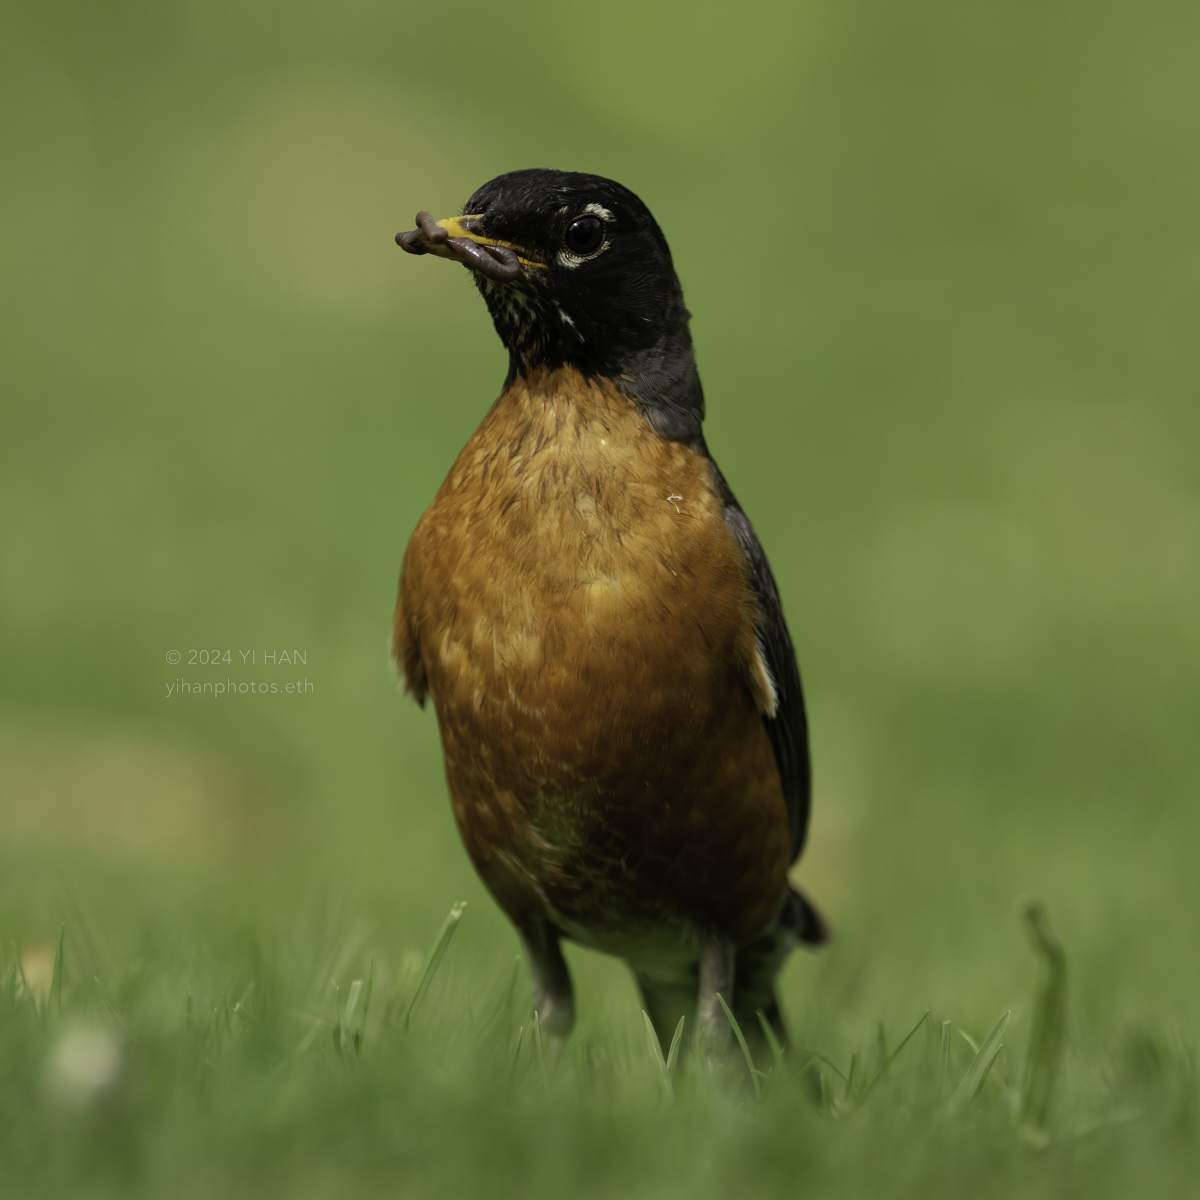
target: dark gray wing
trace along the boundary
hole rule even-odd
[[[759,607],[759,638],[769,671],[776,686],[778,705],[776,716],[763,718],[780,774],[787,808],[793,861],[799,856],[805,841],[810,810],[811,773],[806,712],[797,661],[774,578],[769,563],[753,527],[710,455],[718,492],[723,504],[723,514],[745,557]]]

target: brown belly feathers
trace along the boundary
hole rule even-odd
[[[605,382],[588,384],[574,369],[538,369],[507,388],[469,441],[412,536],[404,561],[392,646],[411,691],[434,699],[454,813],[471,859],[515,922],[539,913],[594,945],[667,927],[717,933],[745,945],[770,921],[785,891],[789,843],[783,789],[761,715],[773,701],[757,650],[755,602],[741,553],[724,520],[706,457],[656,435],[634,405]]]

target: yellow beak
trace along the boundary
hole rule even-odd
[[[522,265],[529,267],[545,267],[544,263],[530,251],[515,244],[487,236],[480,231],[483,215],[466,215],[461,217],[447,218],[436,221],[436,226],[445,230],[449,238],[466,238],[480,246],[497,246],[512,250]],[[424,231],[418,230],[415,240],[425,248],[426,252],[449,258],[456,258],[455,252],[445,243],[433,240]]]

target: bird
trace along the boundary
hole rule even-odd
[[[797,944],[819,946],[830,936],[825,918],[788,877],[806,842],[811,788],[808,724],[797,661],[774,576],[755,531],[709,451],[702,430],[705,407],[684,298],[666,239],[647,206],[630,189],[599,175],[539,168],[504,173],[476,190],[458,217],[437,220],[426,210],[395,241],[406,253],[451,259],[470,271],[509,357],[504,385],[412,532],[403,560],[389,647],[407,692],[436,711],[452,813],[473,866],[518,933],[531,975],[533,1013],[554,1046],[561,1046],[575,1025],[575,996],[562,948],[564,938],[623,959],[631,966],[655,1032],[665,1049],[683,1019],[711,1062],[733,1044],[725,1004],[743,1030],[788,1040],[775,986],[780,969]]]

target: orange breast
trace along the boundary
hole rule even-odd
[[[432,695],[439,722],[454,813],[471,858],[513,919],[538,911],[602,944],[609,933],[639,933],[681,923],[748,942],[768,922],[783,893],[788,854],[787,816],[775,761],[756,704],[755,604],[739,549],[723,519],[707,461],[686,447],[660,439],[630,403],[609,385],[590,385],[571,369],[520,379],[501,396],[464,449],[413,535],[406,554],[392,640],[411,690]]]

